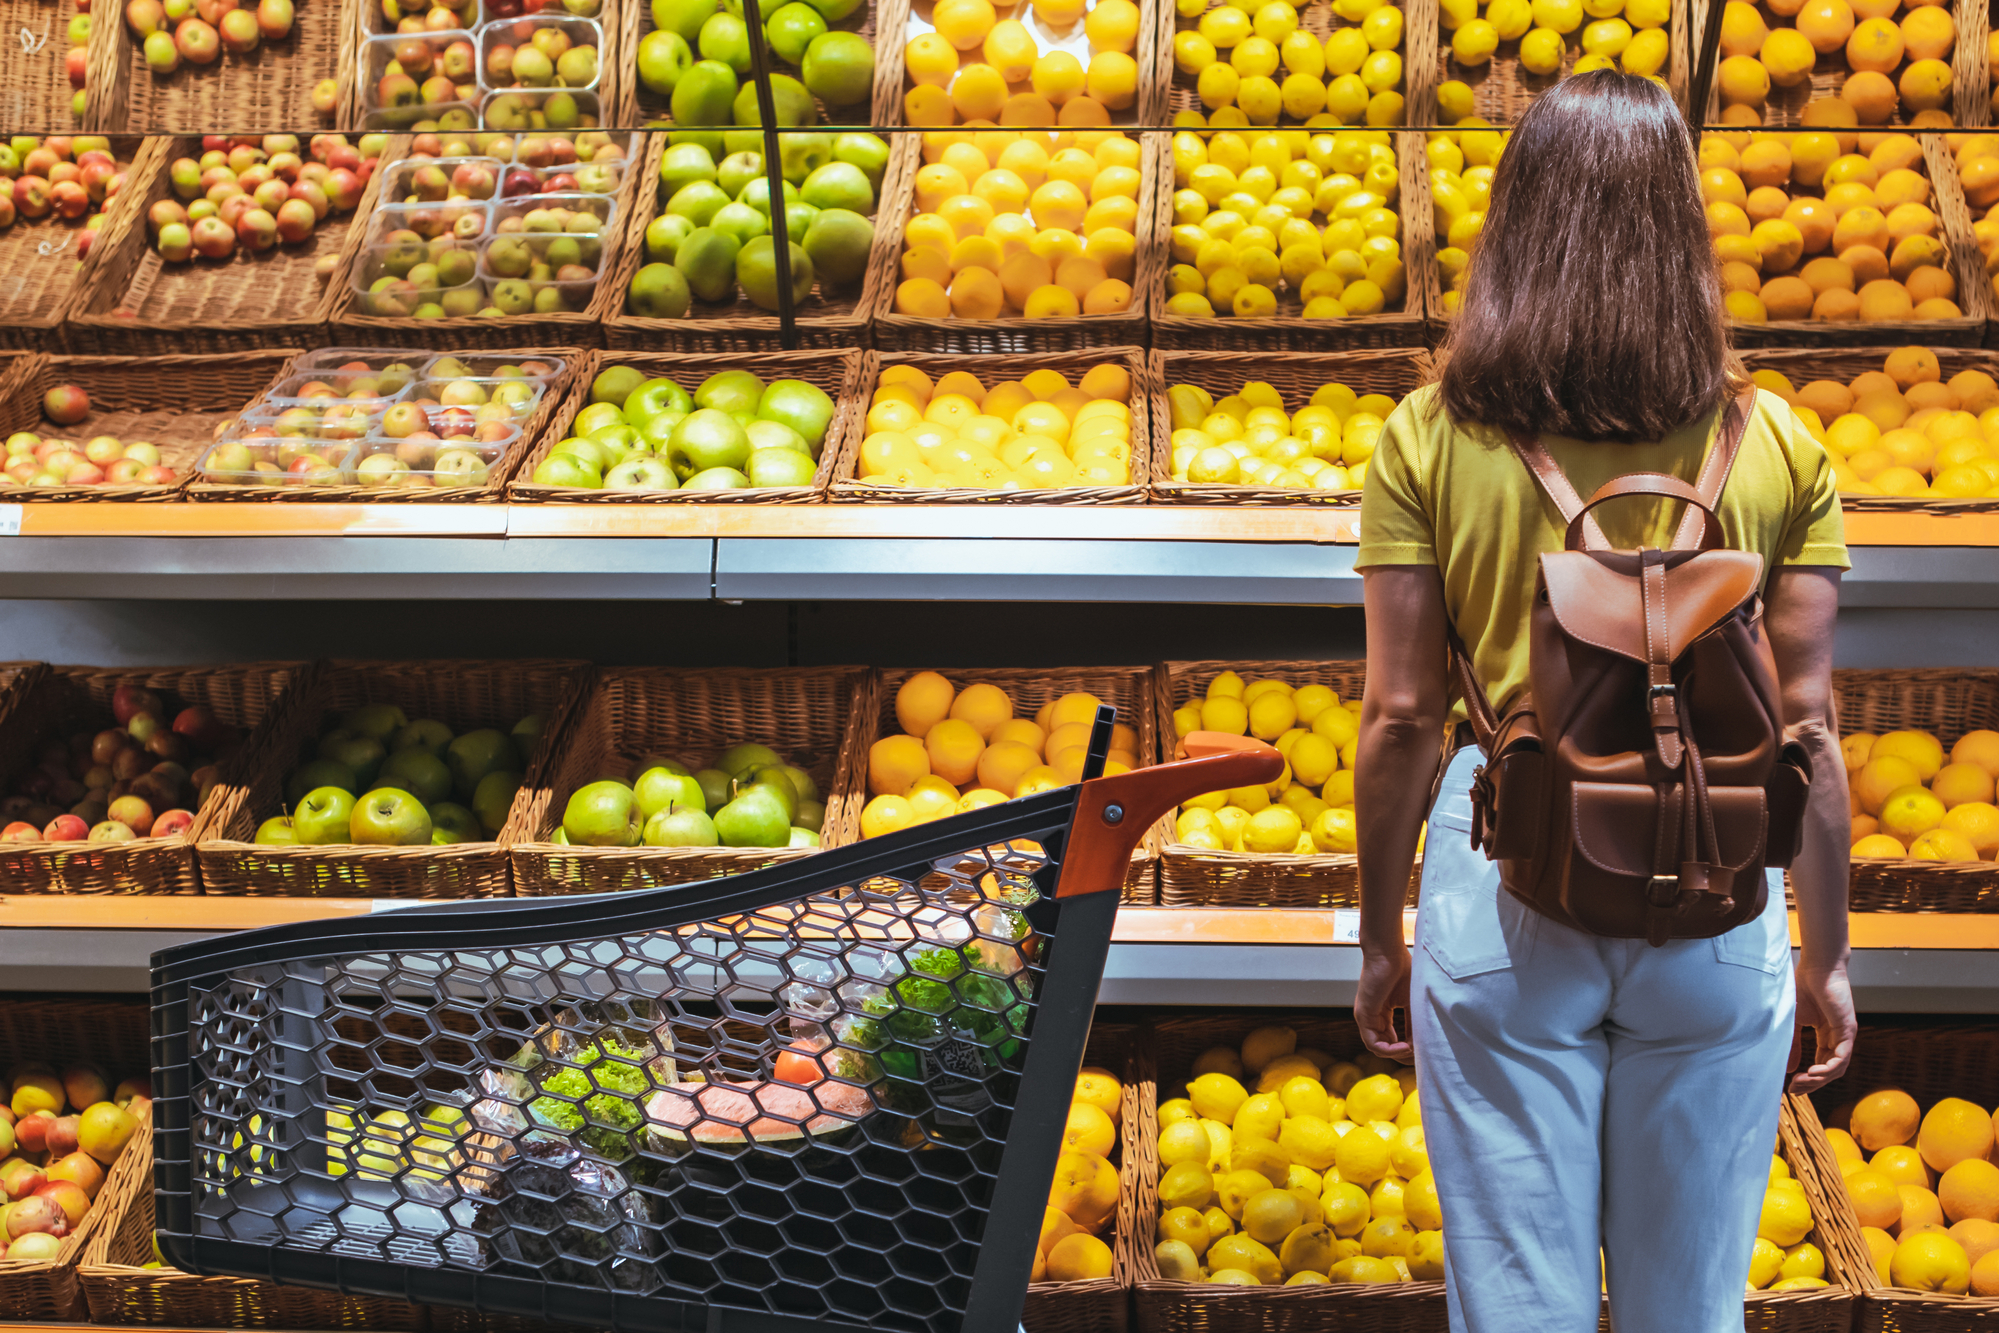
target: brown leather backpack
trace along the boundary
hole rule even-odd
[[[1453,676],[1485,760],[1472,785],[1472,844],[1500,863],[1503,886],[1534,910],[1594,935],[1650,941],[1717,936],[1759,915],[1766,903],[1766,866],[1788,866],[1798,849],[1811,766],[1803,747],[1787,740],[1775,663],[1761,623],[1762,557],[1726,547],[1715,507],[1734,462],[1754,399],[1753,388],[1732,401],[1695,487],[1666,474],[1636,473],[1611,479],[1585,503],[1537,440],[1515,436],[1513,448],[1567,521],[1565,550],[1541,555],[1531,616],[1529,686],[1503,718],[1495,715],[1455,630],[1450,634]],[[1682,499],[1688,505],[1670,550],[1612,551],[1589,511],[1611,499],[1640,496]]]

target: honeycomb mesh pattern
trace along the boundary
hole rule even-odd
[[[712,920],[547,944],[334,953],[228,966],[185,982],[185,1147],[195,1255],[209,1240],[421,1270],[469,1272],[542,1284],[542,1309],[500,1310],[574,1320],[584,1291],[615,1295],[619,1325],[681,1323],[638,1297],[864,1327],[941,1333],[962,1328],[1060,911],[1052,895],[1071,804],[1050,801],[1042,828],[1010,823],[1004,841],[923,860]]]

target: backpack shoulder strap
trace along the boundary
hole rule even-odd
[[[1717,504],[1730,475],[1746,430],[1748,417],[1754,406],[1756,388],[1752,385],[1727,402],[1715,443],[1703,463],[1694,486],[1709,511]],[[1689,504],[1673,539],[1672,548],[1677,550],[1692,549],[1702,535],[1708,517],[1702,508]]]
[[[1584,513],[1584,500],[1536,436],[1516,434],[1509,437],[1510,446],[1547,497],[1556,507],[1566,524],[1574,522],[1579,513]],[[1583,521],[1584,545],[1591,549],[1608,549],[1609,544],[1594,516],[1585,514]]]

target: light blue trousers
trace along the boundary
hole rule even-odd
[[[1648,943],[1596,937],[1542,917],[1499,888],[1497,865],[1469,846],[1471,776],[1480,754],[1467,748],[1452,762],[1428,827],[1413,964],[1412,1023],[1428,1149],[1442,1203],[1452,1333],[1595,1333],[1604,1278],[1616,1333],[1741,1333],[1747,1275],[1769,1166],[1794,1023],[1795,996],[1781,872],[1772,871],[1767,911],[1717,939]]]

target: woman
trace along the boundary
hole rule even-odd
[[[1372,460],[1361,520],[1369,674],[1358,749],[1363,968],[1355,1015],[1371,1049],[1418,1065],[1428,1146],[1442,1202],[1452,1328],[1477,1333],[1591,1333],[1598,1325],[1601,1249],[1615,1327],[1622,1333],[1737,1333],[1795,1024],[1816,1029],[1816,1061],[1788,1085],[1804,1093],[1841,1074],[1855,1030],[1846,972],[1847,794],[1831,713],[1830,668],[1839,572],[1848,565],[1828,458],[1781,398],[1757,395],[1719,509],[1727,545],[1764,556],[1767,634],[1777,663],[1788,732],[1806,746],[1815,776],[1793,873],[1804,947],[1793,981],[1781,873],[1772,871],[1766,912],[1721,937],[1666,942],[1597,937],[1543,916],[1499,889],[1498,866],[1470,847],[1469,783],[1480,754],[1464,748],[1451,760],[1430,814],[1414,959],[1402,936],[1403,897],[1452,708],[1446,680],[1446,625],[1455,627],[1494,706],[1502,712],[1524,686],[1537,555],[1563,549],[1562,520],[1506,441],[1536,435],[1582,496],[1624,472],[1669,472],[1691,483],[1743,374],[1727,348],[1719,287],[1688,130],[1663,87],[1607,70],[1563,80],[1522,117],[1498,167],[1483,236],[1446,349],[1441,382],[1414,394],[1390,417]],[[1669,546],[1680,503],[1624,498],[1595,511],[1613,547]],[[1408,1040],[1396,1035],[1395,1008],[1408,1011]]]

